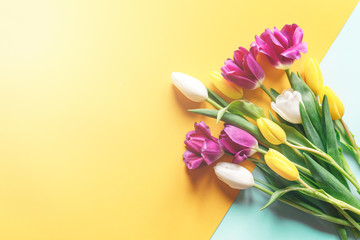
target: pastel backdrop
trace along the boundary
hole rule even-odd
[[[209,239],[212,235],[239,192],[230,190],[217,181],[210,166],[188,172],[182,161],[184,134],[193,127],[193,122],[205,119],[187,112],[187,108],[201,107],[205,105],[191,103],[172,87],[170,77],[171,71],[181,71],[194,76],[208,84],[208,71],[219,69],[224,61],[239,46],[249,46],[255,34],[259,34],[266,28],[295,22],[303,28],[310,51],[306,56],[317,56],[321,61],[358,1],[302,1],[301,3],[288,1],[189,1],[140,0],[130,1],[15,1],[2,1],[0,13],[0,120],[0,214],[0,238],[8,240],[23,239],[192,239]],[[274,71],[266,81],[266,86],[274,78],[278,89],[286,86],[283,74]],[[265,106],[268,100],[258,91],[245,94],[250,99],[257,98],[259,104]],[[222,125],[215,126],[215,120],[206,119],[217,134]],[[303,62],[298,62],[295,68],[301,68]]]

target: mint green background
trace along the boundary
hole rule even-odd
[[[258,240],[274,239],[281,240],[301,240],[305,239],[310,240],[335,240],[339,239],[337,233],[333,224],[324,221],[311,216],[279,202],[262,211],[258,211],[267,201],[269,197],[256,189],[249,189],[240,192],[236,199],[228,211],[212,237],[212,240],[230,240],[235,239]],[[324,84],[330,86],[338,95],[342,101],[345,107],[345,114],[344,118],[355,136],[360,136],[360,5],[358,4],[326,55],[320,64],[324,79]],[[345,155],[349,163],[357,176],[360,176],[360,170],[357,164],[356,165],[351,156]],[[260,179],[261,175],[256,170],[254,173],[255,177]],[[354,239],[351,233],[349,233],[349,239]],[[360,142],[360,138],[356,139]]]

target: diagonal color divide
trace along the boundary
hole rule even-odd
[[[268,201],[268,196],[260,192],[256,189],[241,191],[214,234],[211,240],[222,240],[241,239],[258,240],[275,238],[279,240],[284,240],[288,239],[297,240],[309,239],[324,240],[335,240],[339,239],[336,231],[334,225],[318,219],[279,202],[260,212],[259,209]],[[360,127],[358,123],[360,118],[359,106],[360,102],[359,96],[360,82],[360,63],[359,59],[360,53],[360,48],[358,47],[358,40],[360,37],[360,5],[358,4],[320,64],[324,79],[324,83],[336,91],[345,106],[346,110],[344,118],[352,130],[354,135],[360,140]],[[357,176],[360,176],[359,166],[353,160],[351,156],[347,155],[350,160],[351,167],[356,170]],[[254,176],[262,176],[255,169]]]
[[[205,120],[216,136],[222,126],[216,125],[214,120],[190,114],[185,110],[206,105],[187,102],[171,85],[170,73],[174,71],[184,72],[206,82],[210,71],[218,69],[239,45],[248,47],[256,34],[260,34],[265,28],[296,22],[305,30],[305,38],[310,48],[309,55],[324,56],[356,5],[357,0],[304,0],[300,1],[238,0],[180,0],[176,1],[162,0],[103,1],[97,0],[16,0],[2,1],[0,12],[0,213],[0,240],[11,240],[116,240],[147,239],[196,240],[209,239],[238,194],[218,181],[213,173],[212,166],[190,171],[186,170],[181,157],[184,150],[183,142],[186,132],[192,129],[194,121]],[[255,97],[259,92],[248,92],[247,97]],[[246,223],[252,222],[250,216]]]

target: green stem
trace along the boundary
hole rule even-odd
[[[360,226],[346,211],[338,207],[337,206],[338,211],[351,223],[354,227],[360,231]]]
[[[315,190],[311,187],[299,177],[298,181],[305,187],[312,190]]]
[[[206,100],[206,101],[213,105],[214,107],[218,109],[222,109],[224,107],[221,106],[213,100],[209,98]]]
[[[262,84],[261,83],[260,87],[271,99],[273,102],[276,102],[276,99],[275,98],[266,87]]]
[[[338,207],[344,210],[348,210],[352,212],[358,214],[356,215],[360,215],[360,209],[357,208],[347,203],[335,198],[330,195],[326,193],[323,195],[326,196],[328,198],[328,202],[335,206],[336,207]]]
[[[262,149],[258,148],[257,151],[258,152],[264,155],[268,152]]]
[[[324,214],[320,214],[303,207],[297,204],[287,200],[283,199],[279,199],[280,201],[289,205],[300,210],[324,220],[337,224],[338,224],[351,227],[352,226],[349,222],[339,218],[334,217]],[[272,191],[265,188],[255,183],[254,186],[254,187],[267,194],[271,196],[273,193]]]
[[[344,170],[354,179],[356,179],[356,178],[349,165],[348,164],[348,163],[342,154],[341,157],[340,155],[342,161]]]
[[[246,158],[249,160],[256,163],[260,163],[266,165],[265,161],[259,159],[251,158]]]
[[[360,192],[360,186],[356,180],[356,179],[350,176],[342,167],[337,164],[333,158],[329,155],[320,151],[310,148],[307,147],[294,145],[286,141],[285,144],[289,146],[290,147],[295,148],[306,151],[314,153],[318,155],[327,160],[327,162],[333,166],[338,170],[339,170],[341,174],[342,174],[354,185],[356,189]]]
[[[290,80],[291,76],[290,69],[285,69],[285,70],[288,80]]]
[[[355,148],[357,156],[356,158],[359,164],[360,164],[360,150],[356,143],[355,139],[354,138],[354,137],[350,131],[348,127],[342,118],[341,117],[340,121],[343,126],[350,141],[353,147]]]

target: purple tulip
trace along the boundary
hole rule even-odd
[[[187,149],[183,155],[183,158],[186,166],[190,169],[194,169],[199,167],[202,162],[204,162],[209,165],[217,160],[223,156],[224,152],[220,146],[218,139],[212,136],[211,135],[210,128],[202,121],[194,124],[195,130],[191,131],[186,134],[186,141],[184,142],[187,148]]]
[[[296,60],[300,59],[301,55],[300,53],[307,53],[307,46],[306,42],[302,42],[303,36],[303,30],[295,24],[290,25],[286,25],[279,31],[275,26],[272,33],[270,29],[265,29],[265,33],[262,33],[260,37],[256,36],[255,37],[256,42],[252,44],[252,47],[256,47],[258,51],[266,55],[271,64],[276,68],[281,69],[288,69],[293,63],[296,58]]]
[[[225,62],[225,65],[221,68],[222,74],[225,79],[235,84],[247,89],[254,89],[259,87],[262,83],[265,77],[264,71],[261,67],[256,61],[256,55],[253,55],[254,51],[249,52],[248,50],[242,47],[238,47],[240,48],[234,52],[234,60],[228,58]]]
[[[235,155],[234,160],[233,158],[233,163],[239,163],[243,161],[253,154],[257,152],[258,147],[258,143],[256,139],[251,135],[247,132],[239,128],[235,127],[231,125],[225,124],[224,128],[220,135],[219,139],[220,143],[225,150]]]

